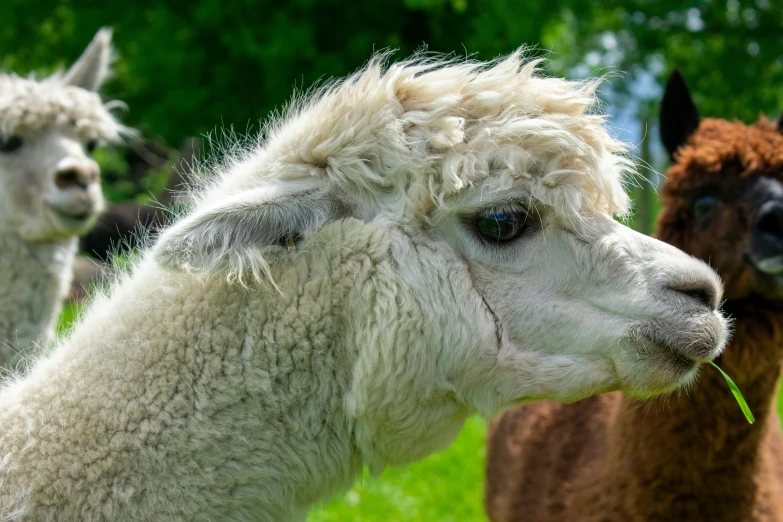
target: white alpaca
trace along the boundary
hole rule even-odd
[[[489,415],[514,403],[547,397],[567,401],[618,388],[641,397],[670,390],[694,377],[698,364],[718,355],[726,339],[725,321],[715,309],[721,295],[720,281],[706,265],[665,244],[635,233],[612,220],[612,212],[625,212],[628,200],[621,186],[622,146],[607,134],[602,116],[590,113],[596,86],[537,76],[534,65],[515,54],[495,65],[416,59],[383,69],[378,60],[356,75],[295,103],[286,118],[269,126],[264,141],[229,161],[197,198],[193,211],[166,231],[109,295],[93,303],[80,324],[49,358],[38,361],[29,374],[0,392],[0,518],[32,520],[303,520],[310,505],[348,487],[365,464],[375,472],[419,459],[450,444],[471,412]]]
[[[90,229],[103,207],[98,165],[88,155],[98,141],[116,141],[124,130],[114,119],[95,92],[107,76],[111,53],[111,31],[104,29],[98,32],[83,54],[64,75],[60,74],[38,81],[9,74],[0,74],[0,365],[15,365],[36,346],[44,346],[51,340],[55,323],[72,277],[72,263],[77,250],[77,237]]]

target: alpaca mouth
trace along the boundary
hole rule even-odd
[[[68,212],[58,211],[59,214],[68,218],[76,220],[83,220],[88,219],[92,214],[88,212]]]
[[[635,325],[629,332],[626,339],[624,354],[617,366],[619,385],[618,389],[634,397],[647,398],[663,393],[670,392],[688,384],[698,373],[700,365],[714,359],[720,354],[728,336],[727,324],[717,315],[712,320],[705,314],[695,314],[689,316],[655,320]]]
[[[684,372],[688,372],[702,362],[707,362],[692,357],[684,353],[683,350],[674,346],[669,342],[665,340],[651,336],[641,336],[635,339],[638,351],[637,354],[640,359],[644,358],[656,361],[664,361],[669,365]]]
[[[53,212],[60,218],[64,218],[67,220],[78,222],[83,222],[89,219],[94,213],[87,211],[69,211],[60,209],[56,209],[52,208]]]
[[[630,337],[637,349],[638,356],[653,359],[665,357],[668,361],[679,367],[690,369],[699,364],[708,362],[716,358],[720,353],[725,343],[725,331],[721,332],[721,325],[716,324],[717,319],[711,313],[709,317],[701,315],[686,318],[681,322],[673,323],[656,321],[655,323],[639,325],[632,330]]]
[[[69,233],[74,232],[78,233],[83,230],[91,223],[96,213],[92,209],[76,208],[66,208],[49,205],[49,207],[54,225],[63,231]]]

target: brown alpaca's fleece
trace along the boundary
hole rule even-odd
[[[676,162],[667,170],[662,195],[666,206],[665,213],[677,210],[686,210],[675,200],[669,199],[676,194],[681,194],[691,187],[702,185],[706,182],[725,182],[725,179],[715,179],[716,175],[728,164],[734,162],[742,166],[742,176],[758,173],[768,173],[780,177],[783,166],[783,136],[774,124],[762,116],[755,125],[749,126],[741,122],[706,118],[700,124],[698,129],[678,151],[675,158]],[[658,234],[662,240],[666,240],[667,230],[660,228]],[[659,223],[659,227],[665,224],[665,220]]]
[[[705,119],[678,156],[679,162],[669,170],[663,193],[665,207],[659,222],[659,238],[700,257],[725,247],[733,253],[711,262],[725,280],[728,300],[723,308],[735,318],[736,335],[717,362],[739,385],[758,421],[749,426],[722,378],[714,368],[703,367],[696,383],[688,392],[640,403],[617,392],[566,405],[547,401],[520,406],[496,419],[490,429],[485,504],[493,522],[632,522],[679,521],[740,522],[783,522],[783,437],[775,405],[783,351],[783,298],[763,297],[751,291],[752,279],[736,267],[750,236],[750,218],[739,213],[719,213],[710,234],[693,236],[686,207],[688,190],[711,182],[729,190],[748,176],[761,173],[781,178],[783,171],[783,136],[764,118],[752,128],[739,123]]]

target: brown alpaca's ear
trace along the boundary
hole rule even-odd
[[[783,112],[779,117],[777,121],[777,127],[779,131],[779,132],[783,133]]]
[[[671,74],[667,82],[660,108],[660,137],[672,161],[677,149],[684,144],[690,136],[699,126],[700,118],[698,111],[692,99],[687,85],[683,76],[679,70],[675,69]]]

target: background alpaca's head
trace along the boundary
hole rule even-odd
[[[709,263],[722,275],[727,299],[743,298],[753,294],[776,299],[783,298],[783,136],[778,126],[762,117],[755,125],[749,126],[740,122],[706,118],[701,120],[682,75],[676,70],[669,79],[661,107],[661,138],[674,162],[669,170],[662,192],[664,207],[659,223],[658,237]]]
[[[125,130],[112,116],[96,92],[108,75],[112,52],[110,29],[101,29],[82,55],[65,74],[57,74],[45,79],[22,78],[13,74],[0,74],[0,229],[17,233],[26,241],[48,241],[83,234],[93,225],[104,205],[97,163],[90,156],[93,148],[102,143],[118,141]]]

